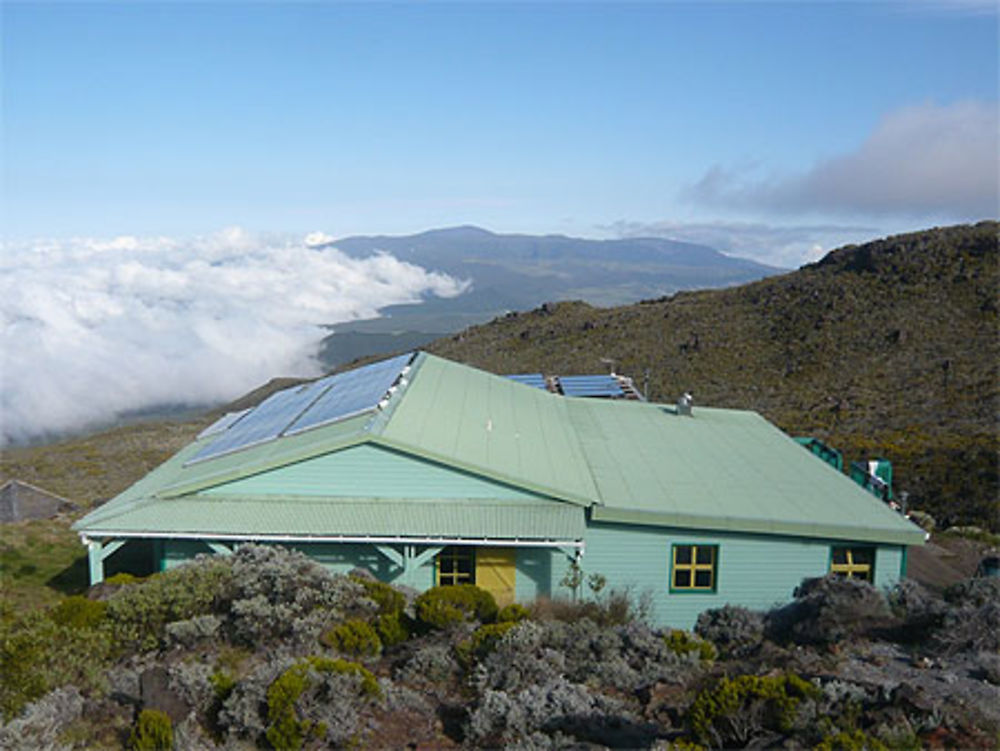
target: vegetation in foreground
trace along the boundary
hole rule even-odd
[[[790,604],[762,614],[731,606],[702,614],[694,633],[651,627],[629,593],[603,593],[592,602],[545,602],[499,609],[488,594],[474,587],[437,588],[415,597],[365,577],[334,576],[300,553],[248,544],[229,557],[204,558],[142,581],[123,577],[45,609],[19,614],[7,607],[0,616],[0,746],[7,748],[201,748],[478,747],[561,748],[588,744],[627,748],[762,747],[841,749],[905,749],[929,746],[996,748],[1000,730],[1000,579],[968,580],[937,597],[910,581],[886,594],[858,581],[827,578],[805,581]]]

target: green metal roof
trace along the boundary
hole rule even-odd
[[[87,532],[99,535],[130,534],[212,536],[236,536],[365,537],[446,538],[568,542],[582,539],[584,535],[584,515],[581,509],[562,503],[493,502],[476,499],[459,499],[446,501],[365,499],[318,499],[313,497],[263,496],[246,497],[194,495],[166,500],[150,500],[88,524]]]
[[[148,531],[181,529],[206,535],[224,528],[281,532],[305,527],[322,533],[341,533],[339,527],[378,529],[459,529],[449,520],[457,507],[451,502],[379,501],[327,497],[289,500],[258,496],[231,501],[197,494],[202,490],[365,442],[369,442],[547,496],[554,514],[576,519],[576,533],[582,534],[583,507],[589,507],[594,520],[920,545],[924,533],[810,453],[754,412],[696,407],[692,417],[676,415],[671,407],[636,402],[565,398],[421,352],[412,365],[407,384],[394,393],[385,409],[194,464],[185,464],[213,436],[194,443],[124,493],[76,523],[77,530],[96,533],[125,522]],[[508,499],[503,523],[480,513],[481,500],[458,505],[471,515],[463,528],[478,538],[499,530],[522,529],[514,518],[525,505]],[[361,506],[392,511],[393,519],[364,515]]]

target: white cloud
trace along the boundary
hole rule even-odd
[[[730,255],[747,258],[782,268],[795,268],[818,259],[828,250],[845,244],[867,241],[879,235],[880,231],[871,227],[823,224],[813,225],[777,226],[761,223],[725,221],[685,222],[664,220],[650,222],[620,221],[600,229],[624,237],[652,236],[705,245]]]
[[[362,259],[351,258],[333,248],[312,249],[300,241],[265,239],[235,228],[199,238],[136,237],[35,241],[4,246],[0,269],[0,353],[0,441],[26,440],[106,421],[124,412],[168,404],[208,404],[230,399],[277,375],[315,375],[319,370],[313,355],[324,332],[320,325],[375,315],[380,306],[418,300],[423,295],[453,296],[464,290],[464,283],[381,254]]]
[[[866,140],[852,152],[826,159],[801,174],[763,178],[717,165],[708,170],[697,183],[685,191],[685,196],[699,204],[790,213],[814,212],[869,216],[925,216],[963,221],[997,216],[1000,206],[1000,113],[996,102],[967,101],[945,106],[928,104],[900,109],[885,116]]]

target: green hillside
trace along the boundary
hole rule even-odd
[[[1000,293],[997,222],[985,222],[908,234],[839,249],[801,270],[735,288],[690,292],[611,309],[597,309],[583,303],[548,304],[529,313],[510,315],[430,345],[431,352],[497,372],[585,373],[606,371],[602,358],[614,360],[616,371],[633,376],[642,388],[647,371],[650,399],[671,402],[687,389],[694,392],[696,404],[754,409],[795,435],[814,435],[841,449],[848,460],[883,454],[896,464],[896,488],[910,492],[910,505],[928,510],[943,524],[972,523],[998,527],[997,416],[1000,412],[998,312]]]

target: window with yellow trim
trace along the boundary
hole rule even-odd
[[[671,591],[691,591],[710,592],[715,591],[717,574],[718,545],[673,545],[672,553]]]
[[[831,555],[830,572],[838,576],[861,579],[872,582],[875,556],[875,550],[871,547],[833,547]]]
[[[437,585],[442,586],[450,586],[462,584],[475,584],[475,549],[471,546],[448,546],[437,555]]]

